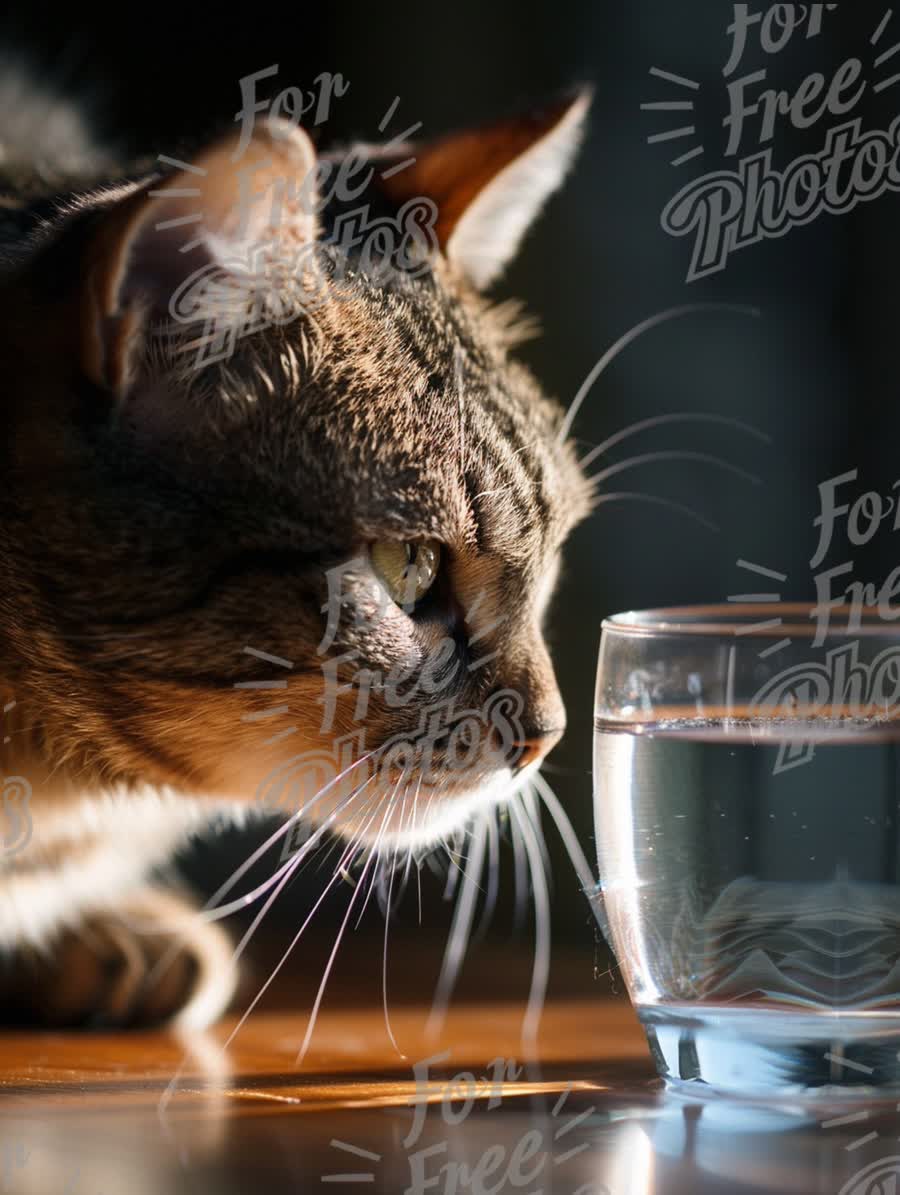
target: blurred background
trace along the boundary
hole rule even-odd
[[[633,427],[594,462],[597,471],[648,454],[679,451],[715,456],[738,471],[695,459],[639,462],[608,478],[606,492],[647,495],[605,503],[572,539],[549,630],[569,715],[569,731],[546,770],[592,859],[591,710],[596,649],[604,616],[632,608],[718,601],[758,587],[736,562],[747,559],[785,575],[782,596],[799,600],[815,595],[810,561],[817,544],[818,485],[855,468],[860,480],[845,493],[889,492],[900,474],[897,441],[895,294],[900,252],[895,193],[733,253],[722,272],[688,283],[693,240],[664,232],[660,217],[670,197],[695,177],[725,167],[727,95],[723,70],[730,54],[732,6],[709,0],[678,6],[667,0],[558,0],[552,6],[458,0],[451,7],[394,1],[381,5],[258,5],[254,10],[163,5],[142,12],[137,27],[102,19],[80,5],[58,21],[43,5],[6,11],[4,41],[31,55],[39,71],[90,99],[100,130],[135,154],[186,154],[238,112],[239,78],[277,63],[271,93],[290,85],[308,87],[321,71],[340,72],[350,85],[319,134],[322,145],[378,137],[378,121],[399,95],[391,134],[421,120],[423,136],[502,116],[585,80],[596,87],[590,132],[569,183],[551,202],[495,294],[522,297],[543,326],[542,338],[521,350],[549,391],[568,405],[604,352],[647,317],[684,304],[709,305],[649,331],[612,361],[586,396],[573,428],[584,452]],[[900,15],[874,49],[872,39],[887,9],[845,4],[825,12],[817,38],[798,31],[779,54],[763,54],[756,25],[737,75],[766,68],[768,86],[795,91],[812,71],[830,78],[846,58],[859,55],[866,80],[890,78],[900,61],[874,62],[900,35]],[[552,830],[547,831],[554,867],[555,983],[607,991],[615,982],[576,879]],[[425,998],[451,911],[440,879],[424,869],[422,928],[414,897],[408,897],[391,931],[396,997]],[[467,969],[468,984],[525,995],[531,952],[530,924],[515,929],[509,853],[501,905]],[[760,145],[760,116],[750,118],[740,157],[771,145],[776,168],[823,147],[827,131],[847,118],[827,114],[807,130],[780,116],[771,141]],[[332,998],[357,996],[381,947],[381,914],[372,909],[346,943]],[[882,583],[897,561],[900,540],[887,523],[864,550],[836,540],[828,565],[853,561],[853,579]],[[258,830],[199,848],[185,864],[194,882],[209,890],[251,851]],[[322,883],[314,871],[286,892],[268,920],[272,941],[285,944]],[[888,129],[900,105],[900,85],[867,90],[854,113],[866,128]],[[343,894],[321,910],[310,957],[328,950],[346,904]],[[689,413],[715,416],[717,421],[669,422],[641,429],[642,420]],[[649,137],[690,126],[691,136],[648,142]],[[641,109],[662,102],[693,102],[691,109]],[[701,144],[705,151],[676,167],[671,163]],[[758,318],[716,304],[759,308]],[[652,67],[696,86],[651,74]]]

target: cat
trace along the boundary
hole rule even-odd
[[[297,121],[260,116],[248,137],[231,127],[190,159],[118,166],[76,120],[29,120],[27,85],[7,120],[0,171],[0,420],[0,711],[0,779],[29,789],[27,843],[0,855],[1,1018],[27,1013],[45,1024],[206,1027],[233,998],[236,971],[228,935],[155,872],[191,835],[277,808],[349,843],[348,867],[390,847],[424,849],[532,774],[563,732],[566,717],[541,629],[566,536],[590,509],[588,485],[562,432],[563,415],[513,353],[530,329],[517,307],[485,298],[577,154],[591,97],[583,90],[531,114],[409,145],[359,145],[321,155]]]

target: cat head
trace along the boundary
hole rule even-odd
[[[434,840],[481,803],[497,800],[558,741],[566,718],[541,630],[565,537],[588,508],[587,486],[561,433],[562,415],[512,353],[524,332],[518,310],[484,297],[576,153],[588,101],[582,94],[538,115],[424,144],[318,155],[305,132],[282,121],[261,122],[245,145],[232,135],[164,174],[71,199],[11,270],[2,295],[2,370],[6,382],[2,578],[7,617],[0,635],[0,670],[35,711],[35,736],[52,760],[86,782],[148,783],[294,811],[370,840]]]

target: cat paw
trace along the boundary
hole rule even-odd
[[[117,909],[91,914],[79,928],[65,931],[46,952],[20,952],[0,964],[0,1020],[56,1027],[137,1028],[167,1025],[178,1030],[200,1030],[210,1025],[225,1011],[235,991],[236,975],[231,940],[219,925],[202,920],[195,907],[175,892],[149,887],[134,894]]]

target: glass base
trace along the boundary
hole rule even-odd
[[[775,1096],[876,1097],[900,1093],[900,1014],[875,1012],[837,1013],[787,1009],[659,1004],[637,1008],[659,1073],[671,1085],[683,1090],[691,1088],[699,1093],[702,1088],[750,1098]]]

